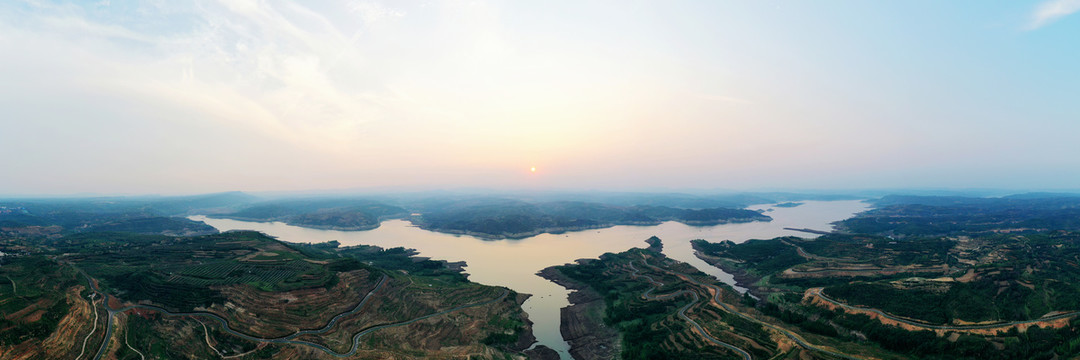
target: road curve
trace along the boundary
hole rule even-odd
[[[100,360],[104,354],[104,350],[106,349],[113,332],[113,321],[114,313],[112,309],[110,309],[107,303],[108,299],[107,297],[103,297],[103,305],[107,311],[107,325],[104,339],[102,344],[95,355],[94,360]]]
[[[88,301],[94,312],[93,326],[91,331],[87,335],[84,339],[82,347],[79,355],[74,360],[80,360],[85,353],[86,346],[90,338],[96,331],[97,326],[97,322],[99,318],[96,304],[94,302],[94,298],[92,294]]]
[[[702,283],[684,274],[676,273],[651,265],[643,258],[643,263],[647,266],[659,271],[668,273],[676,276],[695,285],[707,287],[713,291],[713,295],[712,302],[721,307],[728,312],[745,319],[770,328],[779,332],[793,341],[801,347],[829,355],[845,359],[854,360],[863,360],[859,358],[825,349],[809,343],[804,340],[798,335],[788,330],[752,317],[738,311],[729,305],[721,301],[721,288],[711,284]]]
[[[1042,322],[1074,317],[1080,315],[1080,311],[1066,313],[1030,320],[1008,322],[991,324],[958,326],[936,325],[913,321],[892,315],[877,309],[873,308],[849,305],[835,300],[822,293],[823,288],[814,288],[809,290],[810,294],[830,303],[850,310],[867,311],[872,312],[888,319],[909,325],[934,330],[957,330],[955,331],[970,330],[989,329],[1003,327],[1009,327],[1018,325],[1031,324]]]
[[[80,269],[93,291],[103,297],[103,303],[108,313],[108,320],[105,339],[93,360],[99,360],[103,355],[113,331],[113,318],[116,313],[122,313],[134,309],[144,309],[151,310],[171,316],[196,316],[210,318],[222,325],[223,330],[231,334],[251,341],[279,343],[295,343],[313,346],[334,355],[339,354],[330,349],[318,344],[300,341],[292,341],[292,339],[301,335],[322,333],[327,331],[335,325],[337,321],[346,316],[357,313],[374,293],[384,285],[388,277],[384,274],[375,288],[368,293],[353,309],[339,314],[330,320],[326,326],[317,330],[304,330],[284,337],[274,338],[264,338],[242,333],[233,329],[229,324],[227,320],[213,313],[207,312],[173,312],[160,307],[149,305],[132,305],[117,309],[112,309],[108,304],[109,295],[96,286],[91,277]],[[356,352],[358,343],[354,341],[353,347],[350,352],[341,356],[348,356]]]
[[[688,290],[681,290],[674,293],[655,296],[650,293],[664,284],[657,281],[650,276],[640,274],[637,268],[630,261],[629,265],[632,270],[631,277],[643,277],[654,286],[642,293],[643,297],[648,300],[657,300],[689,294],[692,295],[693,300],[678,310],[677,315],[692,325],[705,339],[718,345],[731,350],[739,354],[746,360],[752,360],[751,354],[744,350],[731,344],[724,342],[713,337],[699,324],[686,315],[686,311],[691,307],[697,304],[700,300],[697,292]]]

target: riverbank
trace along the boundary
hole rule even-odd
[[[526,313],[522,312],[521,320],[525,323],[525,329],[527,330],[520,333],[516,342],[510,346],[510,350],[524,354],[531,360],[560,360],[559,354],[555,350],[543,345],[538,345],[531,349],[532,345],[538,342],[533,331],[533,323]],[[529,298],[533,296],[529,294],[519,294],[515,300],[519,307]]]
[[[697,258],[732,275],[736,283],[735,285],[741,287],[746,288],[750,294],[760,299],[765,299],[772,292],[770,288],[758,286],[763,277],[752,274],[740,266],[736,266],[732,260],[705,255],[697,244],[692,242],[691,245]]]
[[[534,330],[539,341],[566,356],[569,347],[560,334],[561,309],[568,306],[566,289],[537,275],[538,271],[555,264],[571,263],[577,259],[595,258],[603,253],[645,246],[642,240],[654,236],[664,239],[663,252],[671,258],[689,263],[727,282],[734,283],[729,275],[695,257],[687,239],[734,240],[771,238],[791,234],[782,227],[826,229],[832,221],[846,218],[865,208],[865,204],[855,201],[841,202],[808,202],[803,206],[779,209],[769,214],[774,221],[704,227],[692,227],[672,220],[656,226],[616,226],[611,228],[554,235],[545,235],[513,241],[488,241],[468,236],[455,236],[440,232],[427,231],[405,220],[391,220],[383,223],[380,228],[370,231],[344,232],[316,230],[277,223],[261,223],[193,217],[194,220],[203,220],[220,230],[247,229],[261,231],[287,241],[318,243],[336,240],[343,246],[372,245],[388,248],[401,247],[418,249],[422,256],[438,259],[461,260],[468,262],[466,270],[471,281],[492,285],[506,286],[518,292],[535,294],[526,304],[531,320],[536,323]]]
[[[710,221],[676,220],[675,219],[651,221],[615,222],[596,224],[585,226],[561,227],[547,227],[525,232],[511,233],[507,232],[495,234],[485,233],[465,230],[447,229],[434,227],[424,224],[410,221],[415,226],[424,230],[454,235],[462,235],[474,237],[486,240],[504,240],[508,239],[515,240],[528,238],[543,234],[550,234],[557,235],[572,232],[605,229],[617,226],[657,226],[669,221],[672,221],[695,227],[702,227],[753,222],[757,221],[768,222],[774,220],[770,217],[762,216],[750,218],[739,218]]]
[[[620,341],[618,332],[604,324],[603,315],[606,310],[606,305],[602,296],[590,287],[572,280],[565,276],[554,267],[549,267],[540,271],[538,275],[561,286],[574,291],[569,294],[568,299],[571,305],[561,309],[561,318],[560,331],[564,340],[571,345],[569,352],[574,359],[583,360],[616,359],[621,351]],[[594,260],[578,260],[581,262]]]
[[[223,219],[250,222],[263,223],[269,223],[280,222],[288,225],[321,230],[344,231],[367,231],[376,229],[380,227],[382,222],[386,220],[399,219],[402,217],[397,217],[381,218],[373,224],[362,226],[341,226],[313,224],[302,222],[292,221],[288,219],[274,219],[252,218],[235,216],[231,216],[227,214],[213,214],[204,216],[211,219]]]
[[[470,236],[486,240],[512,240],[523,239],[543,234],[552,234],[557,235],[572,232],[605,229],[617,226],[656,226],[668,221],[675,221],[689,226],[700,227],[745,223],[760,221],[766,222],[773,221],[771,217],[766,216],[703,221],[679,219],[660,219],[653,221],[627,221],[609,222],[582,226],[550,227],[539,228],[529,231],[512,233],[506,232],[496,234],[464,230],[440,228],[406,217],[392,217],[380,218],[377,223],[359,226],[347,226],[315,224],[283,218],[275,219],[253,218],[234,216],[226,214],[203,215],[212,219],[223,219],[250,222],[265,223],[281,222],[288,225],[320,230],[343,231],[368,231],[378,229],[385,220],[402,220],[407,221],[413,226],[424,230],[446,234]]]

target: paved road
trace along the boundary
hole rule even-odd
[[[628,263],[633,271],[631,277],[640,277],[644,278],[654,286],[644,292],[642,296],[648,300],[658,300],[690,294],[693,298],[692,302],[685,305],[679,309],[677,315],[689,323],[707,340],[725,348],[732,350],[739,354],[746,360],[752,360],[751,354],[740,348],[717,339],[712,336],[701,326],[695,321],[686,315],[686,311],[691,307],[697,304],[700,300],[697,292],[688,290],[681,290],[675,293],[660,295],[651,295],[651,292],[664,284],[657,281],[650,276],[639,274],[638,270],[632,263]]]
[[[250,341],[271,343],[303,345],[315,348],[335,357],[349,357],[355,354],[359,347],[359,341],[362,336],[375,331],[388,328],[407,325],[425,319],[469,308],[486,305],[500,301],[510,293],[504,288],[501,295],[494,299],[472,304],[464,305],[404,321],[371,326],[364,329],[354,335],[350,351],[343,353],[339,353],[323,345],[300,340],[294,340],[297,336],[323,333],[331,329],[337,321],[344,317],[359,312],[363,306],[385,283],[388,277],[384,274],[374,289],[369,292],[359,304],[349,311],[339,314],[330,320],[327,325],[320,329],[299,331],[291,335],[277,338],[264,338],[241,333],[231,328],[227,320],[215,314],[207,312],[173,312],[153,305],[131,305],[118,309],[109,308],[108,301],[109,295],[100,290],[89,276],[83,272],[93,291],[99,294],[105,298],[104,304],[109,314],[109,320],[105,339],[94,360],[100,360],[112,334],[112,319],[114,314],[128,311],[134,309],[143,309],[152,310],[170,316],[195,316],[209,318],[219,323],[225,331],[233,335]]]
[[[811,254],[805,251],[802,247],[792,243],[785,240],[779,240],[784,244],[794,247],[796,250],[798,255],[811,260],[836,261],[850,261],[853,259],[843,259],[823,257]]]
[[[790,268],[784,272],[790,272],[796,274],[814,274],[835,272],[840,273],[874,273],[878,272],[882,273],[893,272],[928,273],[942,273],[948,271],[948,267],[940,265],[932,265],[920,267],[911,268],[900,266],[888,267],[860,268],[851,269],[847,268],[829,268],[814,270],[797,270]],[[831,261],[852,264],[868,265],[870,261],[860,261],[850,258],[836,258],[819,256],[807,252],[800,246],[785,240],[781,240],[782,243],[794,247],[799,255],[809,260],[826,261]]]
[[[971,330],[988,329],[1027,324],[1031,324],[1074,317],[1080,315],[1080,311],[1060,314],[1032,320],[1018,321],[991,324],[960,326],[936,325],[917,322],[895,316],[874,308],[853,306],[842,303],[828,297],[821,292],[823,288],[812,288],[809,292],[815,296],[830,303],[850,310],[869,311],[891,320],[918,327],[935,330]]]

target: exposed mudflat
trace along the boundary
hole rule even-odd
[[[701,252],[696,245],[691,244],[694,248],[694,255],[703,261],[724,271],[732,275],[735,281],[735,285],[745,288],[754,296],[760,298],[766,298],[771,291],[771,288],[754,286],[761,278],[750,273],[744,269],[730,264],[719,258],[707,255]]]
[[[539,275],[568,289],[575,290],[569,294],[570,306],[561,309],[561,320],[560,331],[563,337],[571,346],[569,352],[574,359],[583,360],[606,359],[615,359],[620,352],[618,331],[604,324],[602,319],[606,306],[602,296],[588,286],[575,282],[564,276],[552,266],[539,272]]]

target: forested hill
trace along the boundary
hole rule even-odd
[[[0,201],[0,228],[15,229],[24,229],[18,231],[43,231],[38,228],[47,228],[49,232],[58,234],[80,232],[115,231],[145,234],[176,235],[196,235],[217,233],[216,229],[208,225],[178,216],[190,211],[205,212],[225,205],[215,196],[202,196],[198,197],[168,198],[93,198],[71,199],[27,199]]]
[[[734,222],[767,221],[772,219],[756,211],[724,208],[684,209],[661,206],[619,206],[582,202],[562,202],[532,203],[510,200],[491,200],[452,204],[446,207],[431,209],[413,221],[423,228],[441,232],[467,234],[489,238],[520,238],[545,233],[558,233],[568,231],[608,227],[616,225],[654,225],[667,221],[676,221],[691,225],[712,225]]]
[[[839,223],[838,232],[811,239],[793,237],[735,242],[710,243],[701,239],[692,242],[698,257],[735,275],[736,281],[760,297],[759,310],[806,331],[848,343],[876,343],[881,349],[907,358],[960,359],[1074,359],[1080,354],[1080,244],[1080,197],[1066,194],[1024,194],[999,198],[891,196],[876,201],[877,208]]]
[[[668,220],[696,226],[703,226],[734,222],[767,221],[772,219],[759,212],[725,207],[689,208],[658,205],[623,205],[599,202],[522,200],[525,196],[513,197],[499,197],[475,195],[445,195],[414,198],[408,196],[336,197],[301,197],[265,200],[248,204],[232,212],[210,214],[214,217],[251,221],[279,221],[298,226],[340,230],[369,230],[378,227],[381,221],[389,219],[406,219],[427,230],[457,234],[467,234],[490,239],[521,238],[540,234],[609,227],[617,225],[656,225]],[[673,200],[684,201],[685,197],[677,197]],[[656,195],[655,201],[664,196]]]
[[[789,206],[800,204],[792,201],[848,199],[852,197],[839,195],[772,193],[749,193],[702,195],[658,193],[549,192],[499,193],[442,192],[335,195],[252,195],[241,191],[189,196],[143,196],[0,200],[0,225],[17,226],[60,226],[66,231],[116,231],[148,234],[191,235],[214,232],[209,226],[186,219],[189,214],[249,221],[280,221],[291,225],[334,230],[372,230],[388,219],[404,219],[428,230],[458,234],[469,234],[486,238],[519,238],[540,234],[609,227],[616,225],[654,225],[667,221],[677,221],[688,225],[703,226],[734,222],[769,221],[770,217],[758,212],[740,209],[752,204],[782,202]]]
[[[260,202],[231,213],[212,215],[218,217],[252,221],[280,221],[292,225],[326,229],[345,230],[368,230],[377,228],[382,220],[405,217],[409,214],[404,208],[372,200],[355,198],[310,198],[308,199],[290,199]]]
[[[874,202],[877,208],[840,223],[840,229],[848,232],[880,234],[894,236],[939,235],[973,235],[991,232],[1030,232],[1052,230],[1080,230],[1080,196],[1067,194],[1030,193],[997,198],[906,196],[887,196]]]

